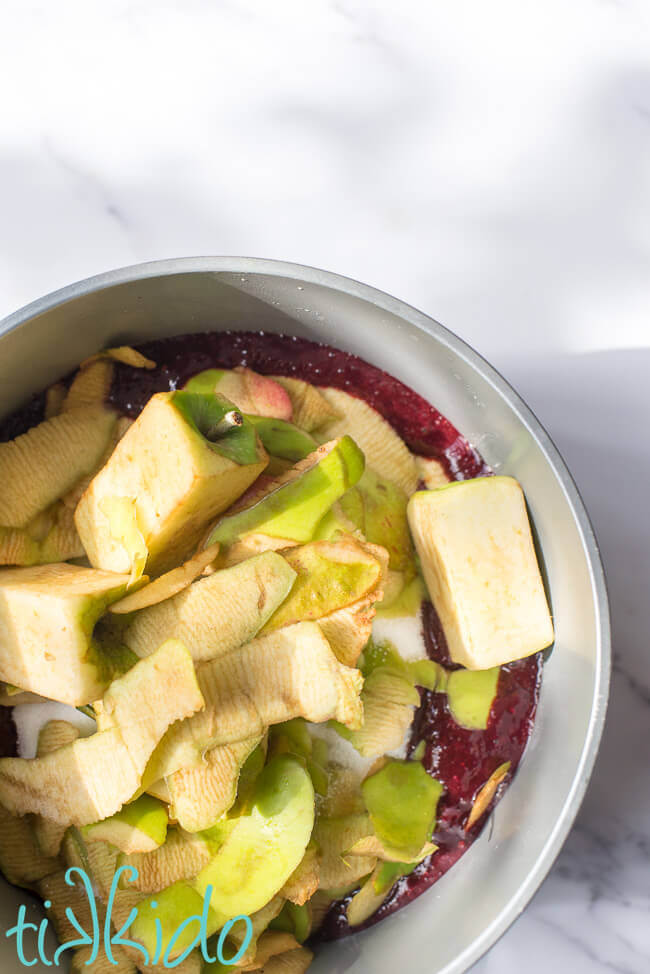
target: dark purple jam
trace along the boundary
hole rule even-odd
[[[0,757],[12,757],[17,755],[17,738],[16,727],[11,715],[11,708],[4,706],[0,706]]]
[[[41,392],[35,395],[21,408],[0,421],[0,442],[5,442],[25,433],[32,427],[43,421],[45,409],[45,393]]]
[[[361,927],[355,927],[354,932],[371,926],[409,903],[436,882],[460,857],[479,835],[490,811],[506,789],[520,761],[532,731],[541,681],[543,660],[540,654],[502,667],[496,695],[485,732],[469,730],[455,723],[448,708],[446,695],[421,690],[421,703],[414,717],[408,750],[411,754],[421,741],[425,744],[423,763],[427,771],[444,785],[445,791],[439,803],[437,826],[432,839],[439,849],[433,856],[423,861],[411,874],[400,879],[378,911]],[[507,760],[512,765],[487,812],[466,833],[465,826],[475,797],[492,773]],[[346,911],[351,895],[331,906],[318,936],[319,940],[338,939],[352,932],[347,923]],[[432,603],[425,603],[423,618],[428,654],[438,662],[445,664],[446,643],[440,652],[431,631],[442,631]]]
[[[301,378],[316,385],[336,387],[365,400],[387,420],[415,454],[441,459],[454,479],[465,479],[488,473],[488,468],[478,453],[459,433],[452,424],[424,399],[398,380],[354,355],[321,344],[290,336],[252,332],[222,332],[183,336],[146,343],[138,348],[159,367],[147,373],[122,365],[117,368],[111,396],[113,402],[131,416],[137,415],[153,393],[180,387],[193,375],[208,368],[246,366],[262,374],[276,374]]]
[[[244,365],[261,373],[294,376],[321,386],[334,386],[369,402],[392,426],[413,452],[442,461],[453,480],[462,480],[491,473],[479,454],[435,408],[398,380],[354,355],[303,339],[260,332],[221,332],[176,337],[142,344],[138,349],[158,364],[155,370],[144,371],[118,363],[109,399],[122,412],[136,417],[153,393],[179,388],[192,376],[204,369]],[[397,882],[384,904],[363,926],[369,927],[416,898],[442,876],[478,837],[487,817],[487,813],[466,833],[465,825],[476,794],[495,770],[506,761],[512,762],[508,776],[498,789],[492,808],[513,777],[532,731],[541,682],[542,654],[503,667],[486,731],[471,731],[457,725],[450,715],[445,695],[421,690],[421,703],[415,714],[408,751],[412,753],[421,741],[425,746],[423,765],[444,787],[434,841],[439,848],[435,854]],[[431,603],[424,603],[423,626],[427,652],[431,658],[453,669],[440,621]],[[44,398],[42,394],[0,424],[0,441],[14,437],[42,419]],[[348,897],[332,905],[317,939],[321,940],[339,939],[351,932],[346,920]],[[0,753],[15,753],[15,729],[7,707],[0,708]]]

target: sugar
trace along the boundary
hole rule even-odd
[[[375,641],[389,640],[398,651],[403,659],[410,660],[426,658],[427,654],[422,629],[422,622],[420,612],[413,616],[392,618],[375,618],[373,625],[373,637]]]

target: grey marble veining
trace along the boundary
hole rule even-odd
[[[513,381],[554,437],[583,493],[602,546],[611,594],[615,659],[610,713],[596,770],[578,821],[547,881],[520,919],[475,969],[481,974],[613,971],[637,974],[650,970],[650,524],[647,489],[650,475],[650,11],[644,0],[457,1],[453,4],[351,0],[277,0],[272,5],[250,0],[161,0],[69,0],[56,6],[43,0],[5,0],[2,10],[0,148],[0,316],[56,287],[105,269],[145,259],[201,253],[270,256],[321,266],[366,281],[421,307],[469,341]]]

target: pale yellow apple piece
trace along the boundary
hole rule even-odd
[[[320,867],[319,888],[326,890],[335,890],[348,887],[370,873],[374,869],[377,860],[375,856],[346,856],[347,851],[361,839],[373,833],[369,817],[365,812],[333,818],[319,818],[314,829],[314,839],[322,852]]]
[[[7,527],[23,527],[73,487],[78,480],[95,470],[104,453],[116,421],[116,414],[101,407],[90,407],[61,414],[42,422],[14,440],[0,444],[0,525]]]
[[[39,732],[37,748],[37,756],[42,757],[55,751],[59,748],[69,744],[78,739],[80,735],[79,729],[67,721],[54,719],[47,722]],[[65,833],[65,826],[44,817],[37,815],[33,817],[32,823],[37,842],[43,854],[54,857],[58,856]]]
[[[119,362],[135,368],[142,368],[148,370],[152,370],[156,368],[156,363],[135,349],[129,346],[119,346],[112,348],[106,349],[91,356],[82,362],[80,368],[84,368],[94,362],[105,359]]]
[[[266,930],[261,935],[256,945],[255,958],[249,962],[237,967],[243,972],[250,972],[257,971],[264,972],[273,969],[273,962],[280,959],[280,956],[287,957],[292,953],[300,949],[300,945],[293,934],[284,931],[274,930]]]
[[[422,481],[427,489],[435,489],[446,485],[452,480],[441,461],[416,455],[415,460],[416,468],[419,480]]]
[[[195,833],[209,828],[231,808],[237,796],[237,787],[241,769],[245,761],[262,739],[258,736],[228,745],[221,745],[210,749],[196,766],[181,769],[165,778],[169,789],[172,815],[187,832]]]
[[[384,597],[385,587],[389,577],[387,551],[379,545],[370,544],[355,534],[354,540],[358,544],[379,563],[381,571],[376,586],[361,598],[347,606],[336,610],[318,619],[318,623],[337,658],[344,665],[354,667],[361,653],[371,637],[373,621],[376,615],[376,609]],[[347,535],[343,534],[338,536],[345,539]]]
[[[258,941],[269,925],[281,912],[285,901],[281,894],[277,894],[263,908],[251,914],[250,918],[252,930],[249,944],[246,951],[238,962],[235,969],[243,968],[255,960]],[[231,930],[227,941],[232,943],[235,949],[224,952],[226,956],[234,956],[240,949],[248,932],[248,926],[242,923],[237,923]]]
[[[26,566],[66,561],[73,558],[80,558],[84,556],[84,550],[75,527],[73,513],[61,499],[47,510],[39,515],[23,528],[0,528],[0,565]]]
[[[118,858],[118,866],[132,866],[139,872],[137,877],[129,875],[127,888],[146,894],[159,892],[176,882],[181,880],[192,879],[209,864],[213,855],[207,842],[199,836],[193,836],[179,829],[171,829],[164,844],[151,852],[122,855]]]
[[[109,844],[127,855],[152,852],[164,844],[168,835],[169,819],[168,809],[164,803],[148,794],[142,794],[126,804],[115,814],[83,828],[81,832],[85,843],[104,842]]]
[[[365,545],[353,537],[341,535],[338,540],[310,542],[284,551],[282,556],[296,573],[296,579],[290,593],[263,628],[265,633],[299,621],[314,621],[355,603],[373,593],[379,598],[387,556],[379,559],[377,546]]]
[[[415,708],[420,704],[420,696],[410,681],[389,670],[379,667],[366,676],[362,696],[364,711],[364,719],[362,727],[345,735],[363,757],[378,757],[388,752],[402,747],[406,733],[412,722]]]
[[[270,957],[266,962],[262,968],[255,968],[265,974],[305,974],[314,959],[314,954],[307,947],[301,946],[300,947],[278,955]]]
[[[118,416],[105,450],[96,468],[79,480],[70,491],[63,496],[62,501],[70,510],[73,516],[79,501],[92,481],[95,475],[108,461],[117,444],[133,423],[133,420],[125,416]]]
[[[553,628],[534,547],[523,493],[517,481],[510,477],[498,476],[458,482],[437,490],[417,492],[408,502],[409,523],[420,559],[427,588],[440,618],[452,660],[470,669],[489,669],[530,655],[549,646],[553,640]]]
[[[227,548],[226,552],[220,560],[220,568],[231,567],[256,555],[269,551],[281,551],[295,546],[295,541],[291,539],[274,537],[260,533],[252,533],[245,536]]]
[[[218,719],[220,735],[224,736],[223,743],[253,736],[251,729],[260,734],[270,725],[301,717],[315,723],[335,718],[348,726],[358,726],[363,718],[359,696],[363,682],[360,672],[339,663],[317,625],[304,621],[257,639],[236,651],[200,666],[198,672],[199,683],[206,700],[206,710],[196,718],[209,720],[211,710]]]
[[[113,366],[110,361],[102,360],[97,360],[81,368],[76,374],[72,382],[62,405],[62,412],[68,412],[74,409],[100,405],[104,403],[110,390],[113,377]]]
[[[362,887],[353,897],[347,907],[346,914],[349,926],[354,927],[363,923],[376,912],[389,895],[391,887],[387,888],[375,882],[379,877],[379,866],[366,881]]]
[[[303,859],[280,892],[280,896],[299,906],[303,905],[309,901],[319,887],[320,873],[320,865],[322,854],[317,845],[313,842],[308,845]]]
[[[141,610],[160,603],[183,591],[193,582],[202,575],[206,568],[214,562],[219,552],[219,544],[215,544],[204,550],[199,552],[182,565],[160,576],[152,582],[137,591],[130,594],[110,606],[110,612],[118,614],[125,614]]]
[[[506,778],[510,770],[511,762],[509,761],[499,766],[492,774],[476,795],[469,815],[465,827],[466,832],[478,821],[488,808],[496,793],[499,786]]]
[[[62,406],[68,391],[64,383],[58,382],[47,388],[45,395],[44,419],[50,419],[59,414],[62,410]]]
[[[282,386],[288,393],[292,404],[292,423],[309,433],[322,429],[337,419],[341,419],[339,412],[333,408],[317,386],[296,378],[280,376],[271,376],[274,380]]]
[[[196,713],[204,704],[189,652],[177,641],[169,640],[156,653],[135,665],[127,674],[112,683],[96,710],[113,721],[111,728],[77,740],[45,756],[33,759],[13,758],[0,759],[0,801],[14,814],[37,813],[61,824],[81,826],[94,823],[115,813],[138,791],[145,768],[154,749],[170,724]]]
[[[34,889],[39,880],[58,869],[60,864],[56,858],[45,855],[39,846],[28,818],[20,817],[11,813],[0,804],[0,869],[8,881],[17,886]]]
[[[346,666],[355,666],[372,633],[372,626],[376,613],[376,603],[381,594],[374,592],[349,606],[345,607],[319,619],[318,624],[331,646],[338,660]]]
[[[109,518],[102,508],[102,503],[111,498],[130,498],[136,503],[138,525],[149,553],[146,572],[151,575],[160,574],[174,567],[197,546],[209,522],[233,503],[262,472],[268,459],[260,445],[257,452],[258,462],[239,464],[220,453],[174,403],[174,393],[158,393],[151,398],[137,419],[120,440],[107,463],[94,478],[79,502],[75,515],[76,525],[90,561],[94,566],[115,571],[131,571],[133,560],[119,538],[114,536]]]
[[[379,860],[387,862],[394,862],[419,863],[425,858],[433,854],[439,848],[431,842],[426,842],[415,856],[404,859],[404,851],[388,848],[375,834],[363,838],[356,842],[347,852],[348,856],[357,855],[375,857]]]
[[[170,729],[163,739],[147,769],[147,779],[154,781],[171,774],[180,768],[193,766],[207,747],[233,743],[263,734],[268,726],[298,717],[317,723],[333,719],[351,727],[360,726],[362,718],[360,695],[363,680],[359,671],[339,664],[317,623],[303,622],[256,639],[239,649],[199,666],[197,671],[200,688],[206,702],[205,709],[190,719]],[[97,717],[103,727],[103,716]]]
[[[22,689],[76,706],[86,704],[102,694],[111,676],[110,668],[91,642],[94,625],[110,603],[124,595],[129,577],[66,564],[52,564],[41,566],[0,570],[0,679]]]
[[[417,488],[418,476],[414,457],[401,438],[378,412],[364,401],[353,396],[346,392],[331,387],[327,387],[320,390],[332,408],[341,415],[341,419],[327,425],[327,437],[331,439],[347,434],[351,436],[364,453],[367,466],[380,476],[398,485],[409,497]]]
[[[295,572],[279,554],[267,552],[230,568],[217,571],[196,581],[179,593],[156,605],[139,610],[122,636],[126,644],[137,656],[146,656],[156,648],[165,637],[172,636],[182,640],[196,661],[212,659],[229,652],[251,640],[289,593],[295,578]]]

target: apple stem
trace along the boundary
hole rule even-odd
[[[242,413],[237,410],[230,410],[224,414],[221,420],[209,427],[205,434],[206,438],[213,442],[226,434],[235,428],[242,426],[244,421]]]

